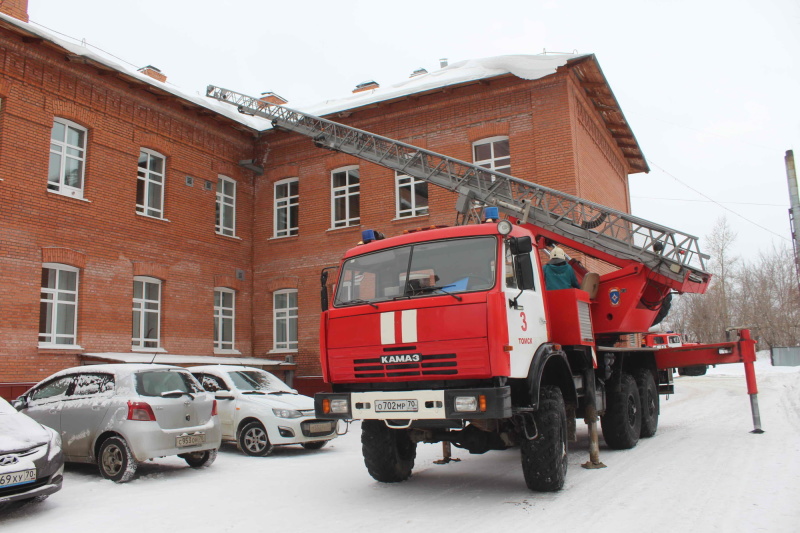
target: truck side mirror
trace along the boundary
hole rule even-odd
[[[509,240],[510,252],[514,255],[528,254],[533,250],[531,237],[527,236],[523,236],[521,237],[511,237]]]
[[[531,290],[535,289],[535,280],[530,255],[526,253],[527,254],[515,255],[514,258],[514,269],[517,283],[517,287],[521,290]],[[528,241],[530,246],[530,239],[525,237]]]

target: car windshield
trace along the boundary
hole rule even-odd
[[[271,373],[260,370],[241,370],[229,372],[229,375],[236,388],[242,391],[247,392],[251,391],[256,392],[270,393],[277,392],[293,393],[294,391],[282,381]]]
[[[179,391],[193,394],[203,392],[203,390],[195,379],[189,372],[170,370],[155,370],[151,371],[139,372],[136,376],[136,391],[143,396],[161,396],[161,393]]]
[[[496,266],[497,242],[494,235],[420,243],[398,247],[351,258],[344,262],[339,278],[334,305],[340,307],[398,299],[486,290],[494,286]]]

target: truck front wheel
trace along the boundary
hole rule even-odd
[[[556,386],[549,385],[541,387],[539,407],[534,416],[537,432],[536,438],[529,440],[523,436],[521,440],[521,451],[522,469],[527,486],[531,490],[543,492],[551,492],[560,490],[564,485],[567,469],[567,425],[565,403],[560,389]]]
[[[608,396],[608,403],[605,415],[601,417],[601,422],[603,437],[609,447],[613,449],[629,449],[635,447],[640,437],[642,420],[642,406],[636,381],[629,373],[613,375],[607,384]]]
[[[410,478],[416,456],[416,443],[411,439],[409,431],[404,429],[390,429],[383,421],[375,420],[364,420],[362,424],[362,452],[365,464],[369,473],[375,480],[387,483],[400,482]]]

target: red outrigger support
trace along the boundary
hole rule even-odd
[[[756,343],[751,337],[749,329],[739,329],[739,341],[714,344],[688,344],[680,347],[659,349],[656,353],[656,364],[659,369],[666,369],[683,367],[702,364],[711,365],[737,363],[742,362],[744,366],[748,393],[750,398],[754,429],[751,433],[762,433],[757,396],[758,392],[754,367],[754,363],[756,359],[755,348]]]

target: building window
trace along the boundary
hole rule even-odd
[[[396,173],[396,208],[397,218],[405,218],[426,215],[428,214],[428,183],[408,175]]]
[[[299,231],[298,224],[299,194],[299,182],[297,178],[282,180],[275,183],[275,194],[274,217],[275,237],[280,237],[298,235]]]
[[[221,351],[234,351],[234,346],[235,297],[235,291],[224,288],[217,288],[214,292],[214,349]]]
[[[216,204],[216,232],[223,235],[231,236],[235,236],[236,182],[230,178],[220,175],[217,183]]]
[[[332,172],[332,228],[338,228],[357,225],[360,225],[360,212],[359,197],[360,193],[359,170],[358,166],[352,166],[339,169]]]
[[[78,285],[79,269],[65,265],[46,263],[42,267],[39,338],[40,345],[65,347],[77,345],[76,335],[77,325]]]
[[[55,118],[51,132],[51,137],[48,179],[48,190],[69,196],[79,198],[83,198],[83,186],[86,148],[87,130],[75,123],[61,118]]]
[[[274,350],[278,351],[293,350],[297,350],[298,346],[298,316],[297,293],[296,289],[277,290],[274,294],[273,307],[273,312]]]
[[[473,158],[474,164],[486,168],[507,174],[511,173],[510,158],[509,141],[508,137],[494,137],[485,139],[473,143]]]
[[[164,156],[156,152],[145,149],[141,149],[138,162],[138,174],[136,203],[136,211],[147,216],[158,218],[163,218],[164,172],[165,168],[165,160]]]
[[[161,293],[161,281],[154,278],[136,276],[134,280],[134,290],[132,324],[132,348],[158,348],[160,343],[160,315]]]

